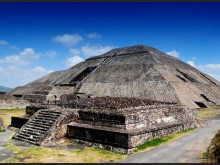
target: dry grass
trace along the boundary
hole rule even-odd
[[[25,115],[25,110],[23,109],[0,109],[0,118],[2,118],[4,122],[5,127],[6,127],[11,124],[11,116],[17,116],[21,117],[21,116]]]
[[[208,110],[204,111],[195,111],[195,112],[198,116],[199,117],[203,119],[213,118],[214,117],[218,115],[219,113],[220,112],[215,112]]]
[[[216,111],[216,110],[220,109],[220,106],[216,106],[218,107],[203,108],[195,110],[195,112],[198,116],[199,117],[203,119],[207,119],[212,118],[218,115],[219,113],[220,115],[220,113]]]
[[[201,111],[201,110],[205,111],[203,110],[215,110],[220,109],[220,106],[218,106],[214,107],[204,108],[197,109]]]
[[[8,144],[4,146],[15,153],[15,156],[4,161],[3,163],[18,163],[22,162],[27,163],[75,163],[95,163],[105,161],[109,161],[109,162],[113,161],[117,161],[122,159],[126,157],[127,155],[112,152],[97,148],[93,148],[89,147],[83,149],[63,150],[58,147],[54,148],[48,148],[32,146],[31,148],[27,148],[25,149],[21,147],[17,146],[15,146],[12,144]]]

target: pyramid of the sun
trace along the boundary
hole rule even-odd
[[[220,105],[220,84],[217,80],[189,65],[152,47],[141,45],[114,49],[106,53],[99,56],[92,57],[66,70],[51,73],[28,84],[21,87],[18,87],[10,93],[14,95],[31,101],[36,100],[39,102],[46,102],[54,99],[54,94],[57,100],[64,94],[77,93],[102,97],[102,96],[123,97],[134,97],[153,100],[169,102],[177,102],[192,108],[197,108],[205,106],[209,107],[211,106]]]

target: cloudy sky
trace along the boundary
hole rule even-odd
[[[143,3],[99,3],[95,2],[91,3],[78,3],[74,2],[70,3],[20,3],[0,3],[0,85],[10,87],[21,86],[49,73],[54,71],[66,69],[92,56],[99,55],[114,48],[142,44],[154,47],[166,53],[174,56],[208,74],[209,74],[220,81],[220,3],[151,3],[147,2]]]

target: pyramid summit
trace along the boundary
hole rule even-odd
[[[141,45],[113,49],[101,55],[92,57],[66,70],[54,72],[25,85],[14,89],[9,93],[17,97],[21,97],[32,102],[36,102],[40,103],[56,101],[63,101],[67,96],[86,97],[103,97],[107,96],[114,97],[129,97],[166,102],[179,103],[187,106],[192,109],[202,107],[208,107],[220,105],[220,83],[210,76],[185,63],[174,57],[168,55],[152,47]]]

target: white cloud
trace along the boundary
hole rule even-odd
[[[180,53],[175,50],[173,50],[169,52],[166,52],[166,54],[170,55],[176,58],[179,58],[180,57]]]
[[[220,71],[220,64],[208,64],[204,65],[201,65],[197,66],[205,70],[212,71]]]
[[[69,49],[70,53],[74,55],[76,55],[80,54],[80,51],[77,49],[71,48],[73,49]]]
[[[202,72],[207,74],[219,81],[220,81],[220,64],[212,64],[198,65],[192,60],[186,62],[188,63],[188,64],[196,68]]]
[[[195,63],[193,62],[195,61],[187,61],[188,64],[194,67],[196,67]]]
[[[86,45],[81,48],[81,51],[83,55],[90,56],[100,55],[106,52],[111,50],[112,49],[116,47],[112,46],[103,46],[99,44],[95,44],[97,45],[89,46],[91,45]]]
[[[33,72],[38,73],[43,73],[48,71],[44,68],[40,66],[36,66],[33,70]]]
[[[9,47],[13,50],[18,50],[20,49],[16,46],[13,45]]]
[[[35,58],[35,59],[39,57],[39,54],[35,52],[35,50],[31,48],[25,48],[24,51],[20,52],[19,55],[24,58]]]
[[[193,57],[192,60],[197,60],[197,57]]]
[[[5,70],[4,68],[0,66],[0,74],[3,74]]]
[[[0,63],[5,64],[20,65],[26,65],[30,63],[30,59],[35,59],[39,57],[39,54],[34,51],[34,49],[30,48],[25,48],[24,50],[16,55],[10,55],[3,58],[0,58]]]
[[[46,52],[46,55],[52,58],[54,58],[57,54],[57,52],[53,50],[50,50]]]
[[[78,34],[65,34],[63,35],[59,35],[53,38],[52,40],[55,42],[61,43],[62,44],[66,46],[71,46],[76,44],[83,40],[83,38]]]
[[[8,64],[23,65],[29,64],[27,63],[29,62],[25,60],[20,57],[21,56],[16,55],[12,55],[10,56],[6,56],[5,58],[1,59],[0,58],[0,63]]]
[[[85,60],[83,59],[79,56],[73,56],[71,57],[66,59],[65,63],[67,67],[71,67]]]
[[[220,82],[220,72],[219,74],[215,74],[209,73],[210,76],[214,78]]]
[[[7,41],[1,40],[0,41],[0,46],[4,46],[9,44]]]
[[[95,32],[88,34],[88,38],[100,38],[103,37],[99,34]]]
[[[41,66],[36,66],[32,68],[27,68],[19,66],[11,65],[10,66],[3,68],[4,67],[0,67],[1,80],[5,80],[0,82],[2,83],[0,85],[5,86],[14,87],[24,85],[33,81],[52,72],[51,70],[47,70],[47,69]],[[4,73],[1,73],[2,72]]]

